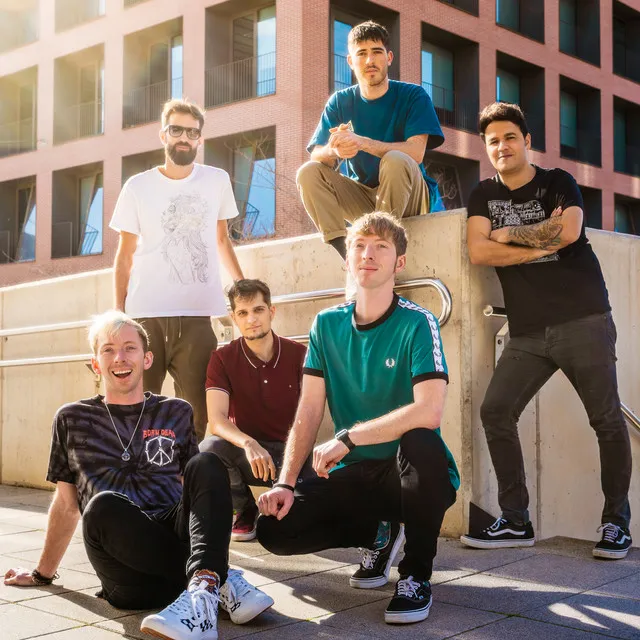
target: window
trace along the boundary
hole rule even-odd
[[[560,130],[561,146],[576,149],[578,145],[577,122],[577,116],[578,108],[576,96],[565,92],[561,92],[560,99]]]
[[[498,68],[496,79],[496,100],[511,103],[520,104],[520,78],[515,74]]]
[[[454,111],[454,55],[451,51],[429,43],[424,43],[422,49],[422,85],[430,96],[435,108],[450,111]]]
[[[626,145],[627,147],[627,125],[625,112],[619,109],[614,109],[614,167],[616,171],[626,172],[627,160]]]
[[[256,45],[257,55],[257,88],[256,92],[258,96],[268,95],[275,93],[276,63],[276,9],[274,5],[258,11],[257,34],[257,41]]]
[[[101,172],[90,176],[80,178],[79,183],[79,240],[76,255],[90,255],[102,253],[103,207],[103,176]]]
[[[635,235],[640,235],[640,217],[633,215],[633,207],[626,202],[620,201],[617,197],[616,199],[614,210],[614,231],[616,232]]]
[[[496,22],[502,26],[518,31],[520,26],[520,4],[519,0],[496,0]]]
[[[15,254],[15,260],[19,262],[30,261],[35,260],[36,213],[35,184],[29,186],[17,189],[17,205],[18,241]]]
[[[352,72],[347,62],[348,50],[348,35],[353,25],[347,23],[336,19],[333,22],[333,37],[334,59],[333,67],[334,77],[334,90],[337,91],[348,87],[355,83]]]
[[[560,0],[559,10],[560,28],[560,50],[566,53],[576,55],[576,29],[577,23],[576,8],[576,4],[575,0]]]
[[[183,96],[183,39],[182,35],[172,37],[171,42],[171,59],[170,63],[171,71],[171,98],[176,99],[181,99]]]

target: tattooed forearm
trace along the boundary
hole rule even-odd
[[[561,244],[561,234],[563,229],[562,222],[562,216],[555,216],[544,221],[533,225],[514,226],[509,231],[509,242],[513,244],[541,249],[551,249]]]

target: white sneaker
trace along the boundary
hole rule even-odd
[[[218,576],[205,571],[206,577],[201,576],[202,572],[196,572],[187,589],[171,604],[160,612],[145,617],[141,625],[141,631],[150,635],[167,640],[217,640],[217,616],[218,604],[220,600],[217,583],[208,576]]]
[[[232,621],[236,624],[245,624],[273,605],[275,601],[269,595],[261,591],[252,585],[243,578],[243,571],[230,568],[226,582],[220,589],[220,607],[229,614]]]

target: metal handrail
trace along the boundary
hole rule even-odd
[[[628,424],[640,435],[640,418],[634,414],[628,406],[621,402],[621,406],[622,412]]]
[[[442,304],[442,309],[438,319],[441,326],[445,325],[451,316],[452,308],[452,299],[450,291],[441,280],[434,278],[421,278],[398,283],[394,288],[401,291],[412,288],[429,287],[433,288],[439,293]],[[281,295],[272,297],[272,304],[277,305],[284,305],[299,302],[310,302],[326,300],[343,297],[345,292],[343,288],[330,289]],[[19,366],[76,362],[86,362],[92,358],[92,353],[79,354],[8,360],[0,360],[0,368]],[[0,337],[6,337],[81,328],[85,328],[91,325],[91,320],[69,322],[0,330]],[[308,333],[303,335],[289,336],[293,341],[308,342]],[[223,346],[229,342],[221,342],[218,346]]]

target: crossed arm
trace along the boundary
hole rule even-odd
[[[446,382],[441,379],[423,380],[413,387],[414,401],[389,413],[374,419],[354,425],[349,431],[350,438],[356,446],[384,443],[399,439],[404,433],[417,428],[435,429],[440,426],[446,395]],[[293,487],[304,462],[313,448],[324,413],[326,394],[325,382],[323,378],[305,375],[303,379],[302,395],[294,423],[287,441],[283,466],[279,482]],[[329,471],[341,461],[349,451],[346,445],[334,438],[313,449],[313,466],[318,476],[328,478]],[[258,501],[261,513],[282,519],[289,512],[294,500],[293,492],[284,488],[276,488],[262,495]]]
[[[48,514],[48,519],[44,547],[36,568],[43,577],[53,577],[69,545],[80,517],[77,499],[76,485],[64,482],[58,482]],[[12,568],[6,572],[4,581],[5,585],[28,586],[35,586],[32,576],[32,571],[21,568]]]

